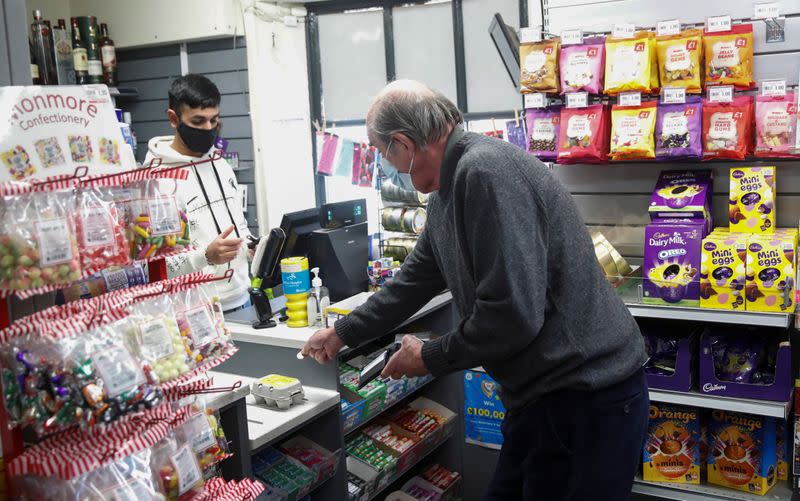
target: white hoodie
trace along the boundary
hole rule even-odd
[[[230,281],[214,282],[224,310],[240,307],[248,300],[249,280],[247,250],[247,237],[250,233],[242,211],[237,190],[237,181],[233,170],[224,158],[191,168],[188,179],[180,182],[178,192],[186,203],[192,243],[197,249],[167,258],[168,276],[173,277],[201,270],[221,276],[229,267],[235,270]],[[243,242],[238,255],[227,265],[208,265],[205,256],[206,247],[232,223],[236,228],[228,238],[242,237]],[[155,157],[162,158],[162,165],[175,165],[208,158],[208,153],[199,158],[183,155],[172,149],[173,136],[158,136],[149,140],[145,166]]]

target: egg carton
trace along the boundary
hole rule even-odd
[[[281,375],[271,374],[254,381],[251,385],[251,392],[256,402],[267,406],[276,407],[282,410],[287,410],[292,405],[300,404],[304,399],[304,391],[302,385],[298,379]]]

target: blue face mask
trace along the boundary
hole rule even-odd
[[[409,191],[416,191],[411,176],[411,171],[413,168],[415,154],[413,154],[408,173],[402,173],[398,171],[396,167],[387,160],[386,156],[383,156],[381,162],[381,167],[384,173],[392,184],[402,189]],[[386,152],[388,154],[392,144],[391,140]]]

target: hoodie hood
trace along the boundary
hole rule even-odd
[[[148,143],[148,152],[147,159],[155,157],[161,158],[163,163],[167,164],[176,163],[185,163],[197,160],[199,158],[178,153],[172,146],[174,136],[157,136],[150,139]]]

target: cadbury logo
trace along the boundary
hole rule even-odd
[[[749,250],[752,252],[756,252],[756,253],[762,250],[762,246],[758,243],[751,243],[749,247]]]
[[[743,177],[744,176],[744,172],[740,170],[735,170],[732,174],[732,175],[735,179],[739,179]]]
[[[706,242],[704,245],[704,249],[710,251],[712,251],[716,249],[718,247],[712,242]]]
[[[726,385],[722,385],[710,383],[705,383],[703,386],[703,390],[704,392],[708,392],[721,391],[726,389]]]

